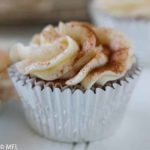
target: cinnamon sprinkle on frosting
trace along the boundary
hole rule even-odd
[[[132,67],[136,60],[130,43],[124,36],[123,34],[113,29],[108,28],[96,27],[90,24],[82,22],[74,22],[64,23],[60,22],[58,26],[54,27],[50,25],[45,28],[42,32],[34,36],[31,42],[28,46],[24,46],[23,44],[19,43],[14,46],[11,51],[11,58],[16,62],[16,66],[19,72],[25,75],[30,75],[42,79],[46,81],[50,81],[63,80],[66,86],[82,85],[85,89],[89,89],[95,84],[104,86],[108,82],[122,78]]]

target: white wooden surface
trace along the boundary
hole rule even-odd
[[[0,144],[10,144],[14,143],[18,145],[18,150],[75,150],[130,150],[150,150],[150,86],[150,70],[146,69],[148,70],[144,70],[139,81],[129,105],[125,118],[121,127],[115,136],[109,138],[102,141],[98,141],[93,143],[90,143],[88,147],[84,144],[74,146],[69,144],[57,143],[48,140],[39,136],[34,132],[30,129],[25,120],[20,104],[15,102],[9,102],[6,107],[6,108],[0,117]]]

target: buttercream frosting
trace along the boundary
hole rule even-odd
[[[80,84],[86,89],[90,89],[93,85],[97,84],[103,86],[109,81],[117,80],[124,76],[126,73],[132,66],[135,62],[135,57],[131,45],[121,32],[111,29],[99,27],[95,27],[87,23],[79,22],[74,22],[64,23],[60,22],[58,26],[54,27],[50,25],[45,28],[41,33],[37,34],[32,38],[31,43],[27,46],[22,45],[24,44],[19,43],[13,46],[10,54],[12,59],[16,62],[16,66],[19,72],[25,75],[29,75],[34,76],[47,81],[64,80],[66,85],[71,86],[75,85]]]

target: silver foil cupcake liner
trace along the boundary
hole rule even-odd
[[[118,30],[122,31],[132,42],[133,44],[133,48],[135,51],[143,66],[148,66],[150,63],[150,59],[149,61],[150,55],[150,48],[149,44],[150,38],[150,19],[142,18],[138,18],[120,17],[116,17],[111,15],[104,12],[100,9],[100,6],[97,6],[96,2],[94,1],[90,4],[89,9],[92,21],[98,26],[101,26],[115,28]]]
[[[28,122],[33,129],[41,135],[51,140],[54,140],[62,142],[83,142],[99,140],[113,135],[118,128],[122,119],[131,95],[138,78],[138,73],[134,73],[133,77],[126,77],[126,79],[119,82],[121,83],[114,83],[112,87],[108,86],[104,89],[96,88],[95,92],[92,90],[87,90],[84,92],[78,88],[74,91],[68,88],[64,88],[64,89],[56,87],[51,88],[48,84],[43,85],[43,83],[37,82],[33,87],[34,80],[24,76],[20,78],[18,74],[10,72],[10,76],[19,95],[21,99],[26,117]]]

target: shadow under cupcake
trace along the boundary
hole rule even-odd
[[[139,67],[131,46],[127,39],[120,32],[107,28],[99,28],[95,27],[90,24],[81,22],[70,22],[68,23],[59,23],[58,27],[48,26],[40,33],[34,36],[29,46],[25,46],[19,43],[12,48],[11,57],[16,63],[9,68],[9,74],[20,97],[23,104],[23,108],[28,122],[35,131],[49,139],[64,142],[85,142],[99,140],[113,135],[119,127],[129,100],[138,78],[139,74]]]

